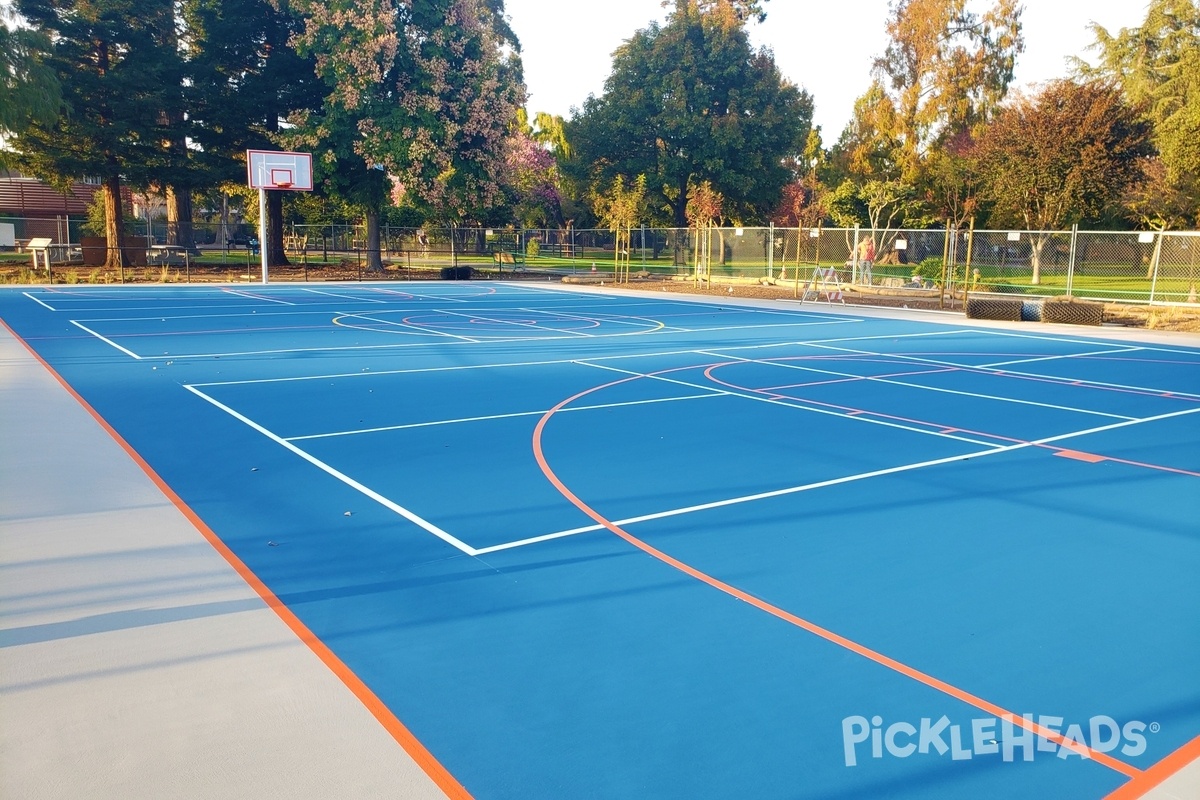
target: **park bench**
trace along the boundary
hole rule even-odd
[[[501,267],[505,264],[516,265],[525,265],[525,255],[518,252],[502,251],[495,251],[493,254],[493,262]]]

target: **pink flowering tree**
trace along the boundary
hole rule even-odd
[[[556,161],[553,154],[524,131],[517,131],[510,135],[506,144],[505,168],[508,184],[513,196],[513,212],[518,222],[526,228],[563,227],[560,193],[557,187],[558,173]]]
[[[504,202],[503,180],[508,130],[524,97],[516,40],[503,18],[503,0],[295,0],[293,5],[304,17],[306,27],[295,43],[301,51],[312,55],[329,91],[322,109],[295,118],[294,141],[313,148],[318,176],[333,190],[365,210],[371,266],[378,269],[378,219],[396,181],[404,186],[407,199],[431,217],[454,225],[476,217]]]

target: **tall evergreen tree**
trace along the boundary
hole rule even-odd
[[[123,222],[121,188],[123,179],[140,188],[153,184],[163,163],[163,143],[171,135],[163,112],[173,104],[168,88],[179,84],[172,59],[164,51],[162,20],[171,15],[171,0],[17,0],[16,9],[33,27],[51,41],[44,62],[54,73],[62,92],[63,114],[52,122],[34,120],[10,140],[20,167],[62,188],[74,180],[95,176],[102,181],[109,266],[120,265],[124,255],[119,245]]]
[[[55,72],[44,62],[50,47],[49,38],[42,32],[26,28],[8,27],[8,10],[0,7],[0,135],[15,133],[32,122],[50,125],[57,119],[61,106],[61,92]]]
[[[225,182],[244,183],[246,174],[245,153],[248,149],[281,149],[280,132],[287,117],[298,110],[319,106],[322,86],[315,73],[313,59],[298,55],[290,41],[303,30],[303,22],[287,3],[268,0],[244,0],[238,3],[221,0],[185,0],[182,7],[186,33],[183,42],[190,78],[189,117],[193,125],[193,140],[200,150],[191,156],[213,184]],[[273,265],[288,264],[283,245],[282,192],[267,192],[268,260]]]

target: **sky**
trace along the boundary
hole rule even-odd
[[[764,5],[768,16],[765,24],[750,23],[749,30],[754,45],[771,47],[783,76],[813,95],[815,105],[814,122],[821,127],[826,146],[834,142],[851,117],[854,100],[870,86],[872,59],[885,50],[888,0],[847,0],[815,2],[808,0],[771,0]],[[542,111],[566,117],[591,94],[600,95],[611,68],[611,54],[621,43],[654,20],[666,20],[660,0],[606,0],[586,4],[573,0],[506,0],[505,8],[521,46],[531,114]],[[1026,0],[1022,18],[1026,48],[1018,59],[1013,87],[1022,87],[1068,75],[1067,59],[1073,55],[1088,59],[1087,47],[1095,40],[1088,26],[1094,22],[1114,33],[1124,27],[1137,27],[1144,21],[1147,4],[1144,0]],[[973,2],[968,7],[977,10],[990,4]]]

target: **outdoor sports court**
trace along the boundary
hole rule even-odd
[[[1136,797],[1200,757],[1200,351],[1193,336],[1150,340],[1052,326],[976,325],[950,314],[903,317],[832,305],[715,302],[676,296],[565,289],[547,282],[137,288],[48,287],[0,292],[0,317],[144,465],[206,538],[447,793],[487,798],[642,797]]]

